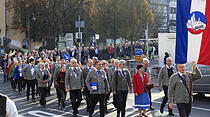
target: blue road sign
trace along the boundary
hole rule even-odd
[[[135,49],[135,56],[141,56],[143,53],[142,49]]]
[[[70,59],[70,55],[69,54],[65,54],[64,57],[65,60],[69,60]]]
[[[1,56],[5,54],[5,50],[4,49],[0,49],[0,54]]]

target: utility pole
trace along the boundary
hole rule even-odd
[[[76,21],[75,25],[76,23],[76,29],[77,27],[79,32],[78,33],[78,37],[76,38],[80,39],[80,42],[78,42],[79,52],[79,61],[81,61],[81,51],[82,37],[81,28],[84,28],[84,21],[81,21],[80,18],[80,14],[78,17],[78,21]]]

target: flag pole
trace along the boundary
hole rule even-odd
[[[190,82],[190,94],[192,97],[192,90],[193,80],[194,72],[194,68],[192,64],[192,72]]]

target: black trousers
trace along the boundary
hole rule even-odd
[[[57,87],[57,94],[59,105],[61,104],[63,108],[65,107],[65,103],[66,95],[67,94],[65,88],[61,88]]]
[[[8,78],[10,79],[11,86],[14,90],[14,81],[12,77]]]
[[[52,77],[48,83],[49,84],[47,90],[47,95],[48,95],[52,94],[50,93],[52,84],[53,84],[53,79]]]
[[[108,94],[105,94],[105,111],[107,111],[107,105],[111,92],[111,88],[110,91]]]
[[[47,100],[45,99],[47,91],[47,87],[38,87],[38,88],[40,92],[40,97],[41,99],[40,100]],[[41,103],[39,104],[44,105],[46,104],[41,104]],[[42,101],[40,101],[40,102],[41,102]]]
[[[30,90],[31,87],[32,91],[32,99],[35,99],[35,79],[33,80],[26,80],[27,86],[27,100],[29,100]]]
[[[23,83],[23,79],[19,78],[21,79],[15,79],[14,82],[13,86],[14,84],[13,88],[16,89],[17,84],[18,86],[18,91],[21,92],[22,90]]]
[[[82,99],[82,96],[80,88],[79,90],[70,90],[70,97],[73,110],[74,111],[73,114],[78,114],[78,109],[81,103]]]
[[[189,103],[177,103],[177,105],[180,117],[189,117],[189,116],[191,112],[192,105],[191,102]]]
[[[38,82],[36,78],[35,80],[35,86],[36,92],[36,96],[39,95],[40,95],[39,87],[38,86]]]
[[[117,104],[117,117],[119,117],[120,116],[120,112],[121,113],[121,117],[125,117],[125,113],[126,103],[127,99],[128,91],[118,91],[116,92]]]
[[[4,82],[7,82],[8,80],[8,78],[6,72],[6,68],[2,67],[3,70]]]
[[[150,109],[152,106],[152,100],[151,93],[151,89],[148,89],[148,93],[150,101]]]
[[[164,96],[163,100],[161,104],[161,108],[164,108],[168,100],[168,86],[163,86]],[[172,108],[171,110],[168,106],[169,112],[170,113],[172,113]]]
[[[90,92],[87,87],[85,87],[84,92],[84,94],[87,106],[87,112],[89,112],[90,106]]]
[[[90,104],[89,117],[92,117],[93,112],[94,114],[94,109],[97,103],[99,102],[100,106],[100,117],[104,117],[105,116],[104,113],[104,106],[105,98],[105,94],[90,94]]]
[[[22,87],[24,91],[26,86],[26,81],[27,80],[23,79],[23,84]]]

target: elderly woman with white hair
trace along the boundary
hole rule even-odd
[[[147,73],[148,77],[148,79],[151,81],[149,82],[153,81],[151,79],[151,70],[149,66],[150,61],[148,60],[150,59],[144,58],[143,59],[143,63],[142,61],[143,67],[143,72]],[[153,110],[155,109],[152,107],[152,101],[151,90],[149,87],[148,92],[148,93],[150,101],[150,108],[148,109]]]
[[[38,82],[38,87],[41,95],[40,104],[40,106],[41,104],[44,108],[46,104],[46,99],[45,99],[47,91],[48,83],[48,82],[50,79],[50,74],[49,70],[45,68],[45,64],[41,62],[40,65],[40,69],[38,69],[36,73],[36,77]]]
[[[125,111],[127,98],[128,92],[128,90],[131,94],[132,92],[131,79],[130,72],[126,69],[125,68],[125,60],[120,60],[119,63],[119,69],[114,72],[113,81],[113,94],[116,95],[117,103],[116,101],[117,105],[117,117],[120,117],[120,113],[121,113],[121,117],[125,117]]]

